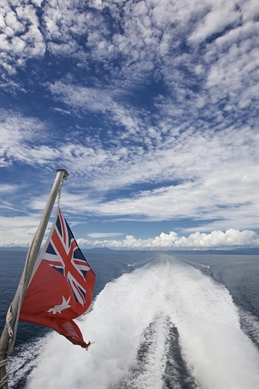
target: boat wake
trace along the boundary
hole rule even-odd
[[[91,311],[82,317],[78,322],[86,341],[96,342],[86,351],[69,343],[66,339],[55,333],[48,334],[40,344],[40,349],[26,383],[27,389],[44,388],[63,388],[92,389],[175,388],[183,389],[206,388],[257,388],[259,381],[258,369],[259,357],[258,351],[252,341],[241,329],[238,310],[226,288],[187,263],[168,255],[164,255],[147,264],[108,283],[96,298]]]

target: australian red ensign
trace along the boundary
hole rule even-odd
[[[83,347],[87,347],[79,328],[73,319],[83,314],[89,307],[92,301],[92,296],[95,280],[95,275],[85,258],[78,245],[59,207],[51,231],[44,249],[37,259],[30,282],[25,295],[20,314],[20,320],[26,321],[42,325],[53,329],[63,335],[73,343]]]

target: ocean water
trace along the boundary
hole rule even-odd
[[[85,339],[95,342],[88,351],[73,345],[65,338],[48,329],[27,323],[19,323],[16,345],[6,368],[10,374],[9,389],[181,389],[224,389],[228,388],[259,389],[259,256],[187,254],[175,255],[166,253],[140,252],[114,252],[100,254],[87,252],[86,256],[97,276],[93,304],[87,313],[77,320]],[[1,271],[0,276],[0,332],[4,325],[6,311],[13,297],[22,272],[26,253],[1,251],[0,256]]]

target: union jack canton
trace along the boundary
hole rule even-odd
[[[59,209],[57,218],[51,238],[43,259],[49,262],[49,265],[54,269],[61,273],[66,279],[70,286],[76,301],[84,306],[86,302],[86,291],[85,287],[86,279],[86,273],[91,270],[78,245],[60,209]]]

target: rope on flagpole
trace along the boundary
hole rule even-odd
[[[0,389],[4,387],[4,385],[8,382],[9,378],[9,374],[7,373],[6,372],[5,377],[4,375],[0,381]],[[0,368],[5,366],[8,360],[7,359],[3,359],[5,360],[0,361]]]
[[[60,186],[57,197],[58,206],[60,205],[61,195],[61,190],[63,186],[64,181],[67,179],[67,175],[64,175],[64,176],[60,185]]]
[[[9,375],[7,372],[6,375],[1,379],[0,384],[0,389],[2,389],[7,383],[9,379]]]

